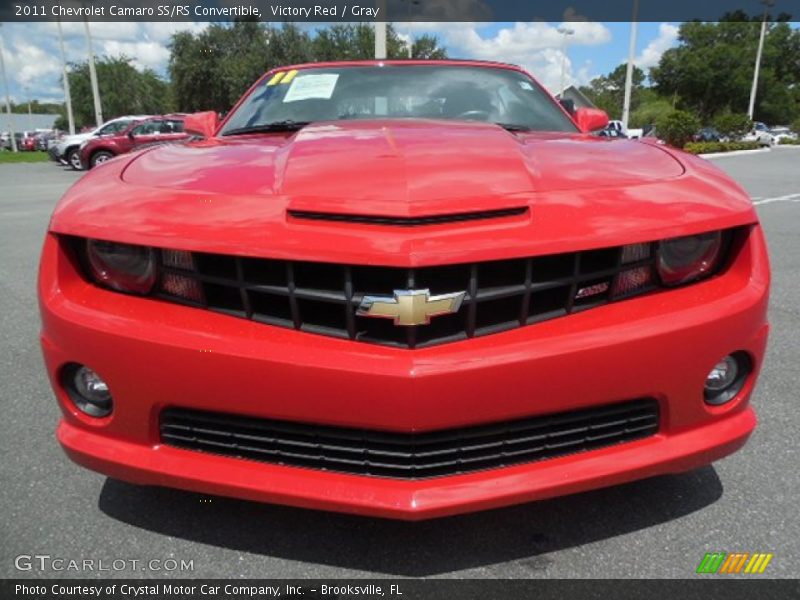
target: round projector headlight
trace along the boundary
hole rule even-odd
[[[711,273],[717,266],[721,256],[722,234],[718,231],[701,234],[665,240],[659,244],[658,269],[662,282],[666,285],[678,285],[694,280]]]
[[[91,275],[96,282],[118,291],[144,295],[150,292],[156,281],[156,264],[155,253],[152,248],[97,240],[87,240],[86,247],[86,253]]]

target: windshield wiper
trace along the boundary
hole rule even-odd
[[[223,133],[224,136],[242,134],[293,131],[297,131],[310,124],[310,121],[297,121],[289,119],[287,120],[277,121],[268,123],[238,128]]]
[[[510,123],[505,123],[497,122],[493,124],[500,126],[508,131],[515,132],[520,131],[531,131],[532,129],[531,127],[523,125]]]

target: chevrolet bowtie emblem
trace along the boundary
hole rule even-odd
[[[394,290],[393,297],[383,296],[365,296],[358,307],[357,315],[362,316],[392,318],[396,326],[412,326],[429,324],[432,317],[454,313],[458,311],[465,296],[465,291],[432,296],[429,289],[421,290]]]

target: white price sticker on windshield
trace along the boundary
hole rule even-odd
[[[298,74],[291,82],[290,86],[283,99],[283,103],[309,99],[330,99],[335,88],[339,75],[337,74]]]

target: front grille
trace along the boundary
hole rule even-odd
[[[626,270],[643,268],[652,276],[656,244],[650,244],[646,258],[622,264],[622,247],[617,247],[519,259],[415,268],[351,265],[252,258],[193,252],[191,263],[180,268],[165,260],[166,250],[161,253],[159,297],[273,325],[340,338],[403,348],[415,348],[462,340],[508,330],[602,305],[621,296],[613,296],[617,275]],[[364,296],[392,296],[394,290],[429,289],[432,295],[465,291],[464,299],[458,312],[433,318],[429,324],[416,326],[396,326],[392,320],[358,315],[357,309]],[[178,293],[197,281],[202,289],[193,303]],[[637,294],[654,288],[652,284],[637,288]]]
[[[160,429],[162,442],[180,448],[283,465],[370,476],[404,479],[415,479],[446,476],[527,463],[587,451],[644,438],[657,433],[659,425],[658,405],[654,399],[643,399],[601,407],[477,426],[420,433],[394,433],[371,430],[342,428],[174,408],[161,412]]]
[[[365,224],[408,227],[451,223],[480,220],[495,219],[504,217],[524,215],[528,212],[528,207],[513,207],[511,208],[427,216],[415,217],[399,217],[334,213],[299,210],[288,210],[288,214],[293,218],[311,220],[363,223]]]

